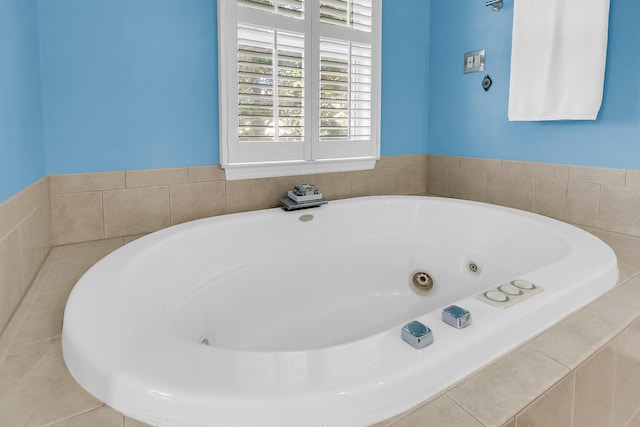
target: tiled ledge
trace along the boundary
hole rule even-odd
[[[631,235],[640,236],[640,170],[615,169],[475,158],[452,156],[428,155],[428,190],[429,194],[493,203],[538,213],[568,222]]]
[[[4,329],[33,280],[40,267],[51,248],[50,235],[50,214],[48,188],[48,178],[45,177],[0,204],[0,333]]]
[[[640,405],[640,274],[640,238],[603,231],[591,230],[615,249],[619,259],[627,261],[618,286],[601,298],[520,347],[472,375],[425,404],[377,425],[399,427],[422,426],[523,426],[636,427],[640,421],[636,411]],[[46,426],[65,427],[83,425],[111,427],[141,427],[141,423],[123,416],[89,395],[71,378],[62,360],[60,344],[62,316],[68,294],[80,276],[99,259],[132,239],[120,237],[53,248],[4,334],[0,336],[0,419],[12,426]]]
[[[57,245],[151,232],[172,225],[195,219],[229,213],[269,208],[278,206],[279,201],[294,184],[303,182],[316,184],[329,200],[368,195],[397,194],[426,194],[426,155],[403,156],[383,157],[378,161],[374,170],[336,173],[229,181],[225,180],[224,170],[217,166],[190,167],[169,169],[124,171],[50,176],[50,186],[52,213],[52,241]]]
[[[472,375],[433,400],[410,411],[378,425],[400,427],[427,425],[496,426],[512,427],[528,426],[619,427],[637,427],[640,423],[640,278],[640,238],[594,229],[587,229],[610,245],[620,260],[628,262],[621,268],[618,285],[605,295],[505,356]]]

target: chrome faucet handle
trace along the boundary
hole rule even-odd
[[[406,324],[402,327],[402,334],[401,332],[402,339],[417,349],[423,348],[433,343],[433,334],[430,328],[418,321],[413,321]]]
[[[442,321],[446,323],[455,328],[460,329],[464,328],[470,325],[472,321],[471,317],[471,313],[467,310],[461,307],[455,305],[451,305],[443,309],[442,314]]]

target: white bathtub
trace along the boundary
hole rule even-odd
[[[204,219],[165,229],[128,244],[96,264],[79,280],[66,306],[62,339],[64,358],[73,376],[94,396],[133,418],[159,426],[364,426],[391,417],[431,397],[596,298],[617,282],[616,257],[610,248],[595,237],[570,225],[526,212],[484,204],[436,198],[390,196],[335,201],[321,208],[292,212],[276,209]],[[545,290],[504,310],[473,298],[477,294],[514,279],[527,279]],[[432,329],[435,343],[419,351],[400,339],[401,325],[417,319]],[[465,329],[455,329],[441,321],[441,309],[453,303],[471,311],[473,323]],[[409,279],[415,270],[428,271],[436,281],[433,290],[423,295],[413,291]],[[474,274],[467,266],[475,262],[481,269]],[[312,220],[302,221],[302,215],[313,215]]]

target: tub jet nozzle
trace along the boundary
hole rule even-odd
[[[413,273],[411,281],[414,289],[415,290],[420,293],[423,293],[431,290],[434,284],[433,278],[427,273],[423,271],[417,271]]]

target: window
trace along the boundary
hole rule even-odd
[[[381,0],[219,0],[219,19],[221,163],[229,179],[366,169],[373,168],[380,152],[379,135],[381,32]]]

